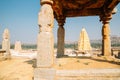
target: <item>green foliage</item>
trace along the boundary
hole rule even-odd
[[[92,48],[101,48],[102,46],[102,44],[100,43],[91,43]]]
[[[22,49],[36,49],[37,47],[37,45],[33,44],[23,44],[22,47]],[[11,44],[10,48],[13,49],[14,49],[14,44]]]
[[[120,43],[114,43],[113,45],[113,42],[111,46],[114,47],[120,47]]]
[[[22,47],[22,49],[37,49],[37,45],[35,44],[23,44]],[[69,48],[77,50],[78,48],[78,44],[76,43],[72,43],[68,44],[65,44],[65,48]],[[91,44],[92,48],[102,48],[102,43],[100,42],[92,42]],[[113,43],[112,41],[111,46],[112,47],[120,47],[120,43],[119,42],[115,42]],[[14,49],[14,44],[11,44],[10,48],[13,49]],[[57,48],[57,44],[55,42],[54,47],[55,48]],[[0,43],[0,49],[2,49],[2,45]]]
[[[22,47],[22,49],[37,49],[37,45],[33,44],[23,44]]]

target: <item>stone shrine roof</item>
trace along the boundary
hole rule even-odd
[[[55,17],[60,16],[70,17],[85,16],[98,16],[104,14],[102,13],[107,13],[111,12],[114,13],[113,11],[114,9],[120,1],[120,0],[53,0],[53,6],[52,6],[53,8]]]

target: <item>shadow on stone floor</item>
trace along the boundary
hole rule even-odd
[[[32,65],[33,68],[37,67],[36,66],[36,59],[33,59],[25,61],[25,63]]]

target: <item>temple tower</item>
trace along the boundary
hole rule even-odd
[[[85,51],[92,50],[90,43],[90,41],[87,33],[85,29],[86,28],[83,28],[80,33],[80,37],[78,43],[78,50],[81,51]]]

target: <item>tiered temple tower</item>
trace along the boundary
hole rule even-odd
[[[85,51],[92,50],[90,43],[90,41],[87,33],[85,29],[86,28],[83,28],[80,33],[80,37],[78,43],[78,50],[81,51]]]

